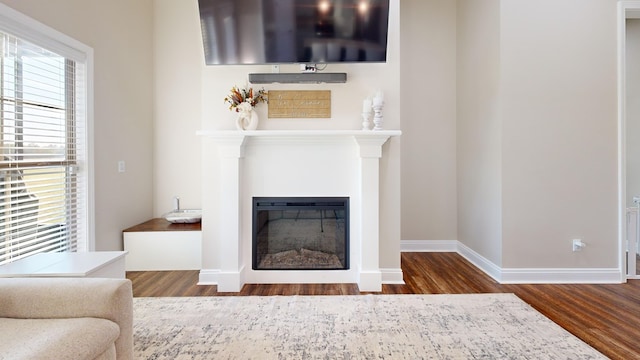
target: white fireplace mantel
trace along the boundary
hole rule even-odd
[[[199,130],[197,135],[213,139],[227,143],[236,141],[242,139],[252,138],[269,141],[339,141],[344,138],[365,139],[382,141],[382,145],[389,137],[401,135],[401,130],[395,130],[368,131],[360,130],[258,130],[248,131],[226,130]]]
[[[379,161],[383,154],[383,145],[392,137],[402,135],[400,130],[367,131],[357,130],[297,130],[215,131],[203,130],[196,133],[203,138],[203,161],[210,164],[213,156],[217,156],[219,167],[218,179],[212,179],[209,172],[203,171],[203,184],[218,183],[214,196],[203,196],[203,252],[216,249],[220,269],[201,269],[200,284],[216,283],[221,292],[237,292],[247,283],[357,283],[361,291],[381,291],[382,277],[379,265]],[[323,271],[257,271],[251,269],[251,212],[248,208],[252,196],[348,195],[351,199],[350,234],[350,269]],[[207,220],[208,214],[216,214],[217,218]],[[215,207],[216,211],[205,211]],[[213,223],[218,226],[206,226]]]

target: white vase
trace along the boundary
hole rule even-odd
[[[246,113],[240,113],[236,121],[236,126],[238,130],[256,130],[258,126],[259,121],[259,117],[256,111],[253,110]]]
[[[246,127],[244,128],[247,130],[256,130],[258,126],[259,122],[259,116],[257,112],[255,111],[251,111],[250,114],[249,121]]]

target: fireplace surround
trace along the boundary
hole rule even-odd
[[[299,130],[211,131],[204,130],[197,133],[203,140],[203,209],[202,220],[203,242],[203,268],[200,272],[199,284],[217,284],[220,292],[237,292],[246,283],[356,283],[361,291],[382,291],[382,272],[379,264],[380,248],[380,220],[379,209],[380,187],[380,160],[383,155],[383,145],[391,138],[402,134],[396,130],[369,131],[351,130]],[[252,264],[252,202],[254,197],[349,197],[349,227],[348,268],[339,270],[254,270]],[[402,283],[402,274],[400,269],[392,269],[393,283]]]

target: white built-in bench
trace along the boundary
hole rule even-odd
[[[201,223],[171,223],[162,218],[156,218],[123,230],[124,250],[129,252],[126,261],[126,271],[177,270],[201,270],[201,256],[202,238]]]

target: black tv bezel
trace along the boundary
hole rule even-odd
[[[335,64],[376,64],[387,63],[388,59],[389,39],[389,20],[391,8],[391,0],[375,0],[383,3],[381,4],[386,10],[386,31],[384,35],[384,43],[383,60],[368,60],[360,58],[357,60],[323,60],[301,59],[292,60],[264,61],[241,61],[241,60],[233,62],[209,62],[206,50],[207,45],[204,33],[202,33],[202,42],[205,49],[204,60],[206,66],[248,66],[273,65],[314,64],[318,69],[324,65]],[[198,0],[199,14],[201,22],[204,16],[201,7],[201,2],[208,1],[216,1],[214,0]],[[200,30],[204,32],[204,28]]]

